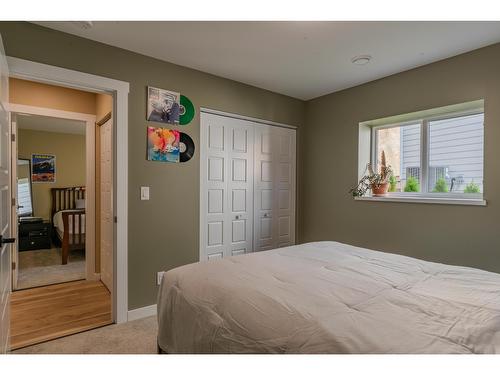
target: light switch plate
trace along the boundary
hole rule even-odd
[[[148,186],[141,186],[141,196],[140,194],[141,200],[148,200],[150,199],[149,188]]]

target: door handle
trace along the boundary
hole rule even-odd
[[[5,244],[14,243],[16,239],[14,238],[5,238],[1,236],[0,237],[0,242],[1,244]]]

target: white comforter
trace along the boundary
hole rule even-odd
[[[500,275],[476,269],[432,263],[398,255],[374,251],[334,242],[317,242],[246,255],[205,263],[191,264],[168,271],[164,276],[159,293],[158,306],[159,331],[158,342],[161,348],[170,353],[500,353]]]

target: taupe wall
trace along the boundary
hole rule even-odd
[[[187,126],[177,128],[191,135],[197,146],[199,146],[199,106],[296,125],[303,125],[304,105],[302,101],[211,75],[91,41],[26,23],[10,22],[0,22],[0,32],[8,55],[130,82],[129,109],[129,309],[156,303],[156,272],[198,260],[199,226],[199,168],[198,149],[190,162],[182,164],[168,164],[146,161],[146,86],[150,85],[180,92],[191,99],[197,110],[195,119]],[[140,201],[139,196],[142,185],[151,187],[151,201]]]
[[[459,56],[316,99],[306,103],[306,130],[302,139],[302,161],[300,235],[301,241],[326,240],[335,240],[438,262],[476,267],[500,273],[500,159],[499,155],[500,125],[500,43]],[[357,179],[357,158],[358,122],[485,98],[485,196],[489,206],[484,207],[354,201],[347,192]]]
[[[50,220],[51,208],[51,188],[56,187],[81,186],[85,186],[86,174],[85,139],[85,135],[68,134],[24,129],[18,129],[18,158],[31,159],[31,154],[36,153],[51,154],[56,156],[56,183],[32,183],[34,215],[42,217],[46,220]]]

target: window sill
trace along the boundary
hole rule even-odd
[[[448,198],[440,197],[442,198],[426,197],[414,197],[390,196],[382,197],[366,196],[364,197],[355,197],[354,199],[358,201],[366,201],[387,202],[410,203],[440,204],[463,205],[482,206],[486,206],[487,204],[486,200],[479,198]]]

